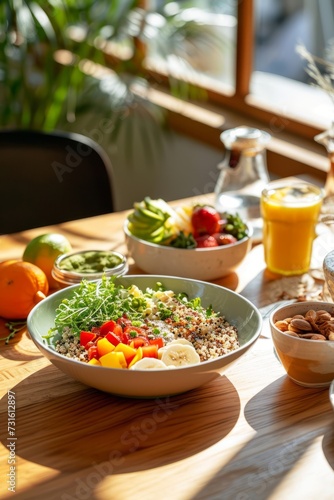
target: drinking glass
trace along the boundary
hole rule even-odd
[[[309,270],[312,252],[313,241],[316,235],[315,230],[319,215],[324,194],[323,189],[307,182],[273,181],[262,191],[261,200],[261,212],[263,219],[263,240],[265,261],[268,269],[273,272],[283,275],[297,275],[305,273]]]

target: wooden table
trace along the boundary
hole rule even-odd
[[[36,499],[157,500],[225,500],[284,499],[334,499],[334,414],[330,407],[328,390],[305,389],[290,382],[274,354],[266,319],[262,335],[250,351],[220,379],[189,393],[160,400],[134,400],[115,397],[87,387],[69,378],[46,360],[36,348],[25,330],[7,344],[0,342],[1,430],[0,470],[1,474],[0,498]],[[20,258],[27,242],[33,237],[47,231],[59,232],[68,237],[74,248],[109,248],[125,251],[122,230],[125,212],[0,237],[0,261],[9,258]],[[286,288],[297,286],[295,281],[278,280],[265,270],[262,245],[256,245],[237,272],[215,282],[242,293],[260,308],[283,297]],[[8,435],[8,405],[15,400],[15,439]],[[130,275],[140,271],[131,263]],[[15,493],[7,490],[13,478]],[[0,327],[3,336],[5,329],[3,320]]]

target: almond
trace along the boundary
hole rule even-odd
[[[305,317],[306,320],[315,321],[316,321],[317,317],[317,313],[313,310],[310,310],[306,312]]]
[[[299,335],[296,333],[292,331],[289,331],[285,332],[292,336],[295,337],[299,338]]]
[[[317,321],[328,321],[332,319],[332,318],[331,314],[326,311],[322,310],[319,310],[317,313]]]
[[[326,337],[323,336],[323,335],[312,332],[313,333],[304,334],[300,334],[299,337],[304,339],[315,340],[326,341]]]
[[[301,330],[300,330],[292,325],[290,323],[288,326],[288,331],[290,332],[294,332],[298,334],[301,333]]]
[[[276,327],[283,332],[287,331],[289,323],[285,320],[278,320],[280,321],[276,321],[275,324]]]
[[[294,329],[302,330],[300,331],[310,332],[312,331],[312,327],[310,323],[306,320],[305,319],[293,318],[290,324]]]

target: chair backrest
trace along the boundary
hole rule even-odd
[[[47,133],[28,130],[0,130],[0,234],[12,233],[24,230],[107,213],[114,211],[112,187],[112,167],[109,159],[104,150],[92,140],[80,134],[63,132]]]

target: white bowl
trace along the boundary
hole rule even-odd
[[[331,405],[332,405],[334,411],[334,380],[333,380],[330,386],[329,394],[330,398]]]
[[[220,376],[252,346],[260,334],[262,327],[262,318],[256,307],[246,299],[234,292],[220,286],[199,281],[171,277],[142,275],[116,277],[116,283],[127,287],[133,284],[144,290],[148,287],[154,287],[157,282],[161,282],[167,289],[171,289],[177,293],[184,292],[191,298],[200,297],[204,307],[212,306],[214,310],[224,315],[229,322],[237,327],[238,331],[240,347],[234,351],[211,361],[207,361],[200,364],[167,370],[145,371],[107,368],[100,366],[95,366],[68,358],[56,352],[53,346],[47,344],[43,337],[54,324],[55,314],[56,309],[62,300],[71,296],[78,285],[74,285],[54,293],[36,305],[29,315],[27,321],[28,330],[33,341],[43,354],[58,368],[75,379],[87,385],[113,394],[130,397],[154,397],[178,394],[198,387]]]
[[[329,387],[334,377],[334,341],[322,341],[302,339],[283,332],[274,325],[276,321],[292,317],[298,314],[304,315],[307,311],[312,310],[316,311],[325,310],[334,315],[334,303],[311,301],[305,302],[297,302],[279,307],[272,312],[269,319],[273,342],[278,356],[289,377],[296,383],[305,387]]]
[[[252,228],[248,226],[249,235],[236,243],[209,248],[191,249],[183,249],[151,243],[133,236],[129,231],[127,221],[124,223],[124,232],[129,255],[133,258],[138,267],[148,274],[158,274],[183,277],[201,280],[213,280],[230,274],[235,271],[245,258],[251,248]]]

